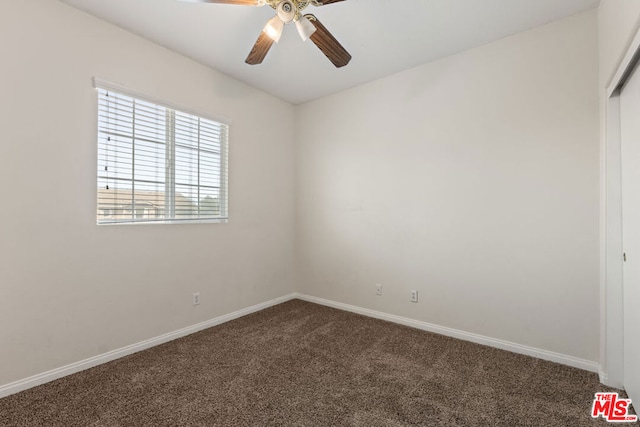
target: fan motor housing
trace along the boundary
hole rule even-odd
[[[278,4],[277,9],[277,14],[280,19],[285,23],[289,23],[295,18],[297,10],[295,5],[292,1],[288,0],[283,0]]]

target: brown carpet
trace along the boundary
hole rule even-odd
[[[595,391],[612,391],[600,384],[595,374],[536,359],[450,338],[301,301],[295,300],[0,400],[0,426],[399,426],[577,426],[608,425],[603,419],[591,419],[590,411]]]

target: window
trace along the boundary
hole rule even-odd
[[[226,221],[227,217],[227,167],[228,125],[119,92],[98,84],[98,131],[97,224],[144,222],[176,222],[208,220]]]

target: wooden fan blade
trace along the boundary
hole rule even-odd
[[[264,59],[269,51],[274,42],[263,30],[259,36],[251,51],[247,57],[245,61],[247,64],[254,65],[260,64]]]
[[[319,4],[317,5],[325,5],[334,3],[344,1],[346,0],[317,0],[315,1]]]
[[[312,24],[316,27],[316,31],[309,37],[313,42],[338,69],[348,64],[352,57],[330,32],[320,22],[314,15],[309,14],[304,16],[310,20]]]
[[[183,2],[200,3],[212,3],[227,4],[244,5],[259,6],[259,0],[178,0]]]

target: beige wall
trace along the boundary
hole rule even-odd
[[[0,4],[0,179],[3,183],[0,216],[0,385],[21,379],[293,292],[293,106],[185,58],[53,0],[3,0]],[[230,223],[224,224],[96,226],[96,95],[90,79],[95,76],[168,101],[232,119],[230,146]],[[191,293],[201,292],[201,306],[191,307]]]
[[[598,275],[598,91],[597,14],[594,10],[403,72],[345,92],[301,106],[297,111],[297,205],[296,264],[299,292],[566,355],[598,363],[599,288]],[[419,290],[420,303],[409,303],[409,290]],[[383,297],[375,296],[375,283],[383,284]]]
[[[0,3],[0,178],[4,182],[0,226],[0,386],[296,291],[591,361],[598,361],[598,128],[597,19],[600,31],[600,87],[637,25],[640,8],[635,0],[602,0],[599,15],[591,11],[295,108],[194,62],[53,0],[8,0]],[[177,104],[232,118],[230,160],[230,220],[229,224],[153,225],[99,227],[95,226],[95,94],[90,81],[95,76]],[[421,292],[418,305],[407,302],[410,289]],[[189,298],[199,290],[203,304],[193,309]],[[383,283],[384,296],[375,297],[375,283]]]

